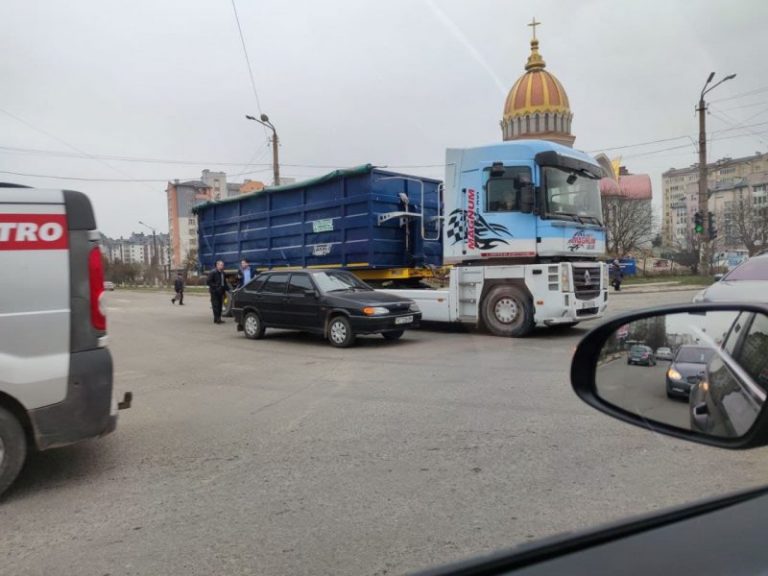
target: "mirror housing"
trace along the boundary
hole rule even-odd
[[[318,291],[316,290],[309,290],[309,289],[304,292],[304,296],[307,298],[312,298],[316,299],[320,296]]]
[[[640,414],[632,412],[607,401],[599,393],[596,378],[600,355],[609,339],[630,323],[664,315],[680,314],[699,315],[710,312],[750,312],[768,316],[768,306],[746,304],[700,303],[659,307],[617,316],[594,329],[583,338],[576,348],[571,367],[571,382],[575,393],[586,403],[609,416],[652,431],[681,439],[729,449],[744,449],[768,445],[768,403],[764,404],[751,427],[743,435],[735,437],[716,436],[692,430],[688,430],[662,422],[652,421]],[[691,407],[693,419],[705,417],[704,406],[695,405]]]

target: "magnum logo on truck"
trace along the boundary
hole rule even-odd
[[[447,240],[453,245],[466,240],[468,250],[491,250],[502,244],[510,244],[502,235],[512,239],[513,235],[505,225],[489,222],[482,215],[477,213],[478,198],[474,189],[467,189],[467,210],[459,208],[452,211],[449,216],[446,228]]]
[[[66,220],[66,215],[62,214],[0,214],[0,250],[59,250],[68,248],[68,242]]]
[[[582,248],[589,250],[594,250],[596,247],[596,237],[583,231],[578,231],[568,240],[567,244],[570,251],[576,251]]]

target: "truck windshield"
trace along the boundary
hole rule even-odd
[[[543,170],[547,204],[547,212],[550,217],[598,224],[602,224],[602,216],[599,184],[597,180],[575,172],[554,167],[544,167]]]

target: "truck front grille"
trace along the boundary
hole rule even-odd
[[[582,300],[588,300],[596,298],[600,295],[601,269],[599,265],[588,267],[572,267],[573,276],[574,290],[577,299]]]

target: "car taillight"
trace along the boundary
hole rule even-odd
[[[100,248],[97,246],[90,251],[88,264],[89,272],[90,300],[91,322],[93,327],[97,330],[106,331],[106,316],[102,301],[104,294],[104,276],[102,260],[102,254]]]

